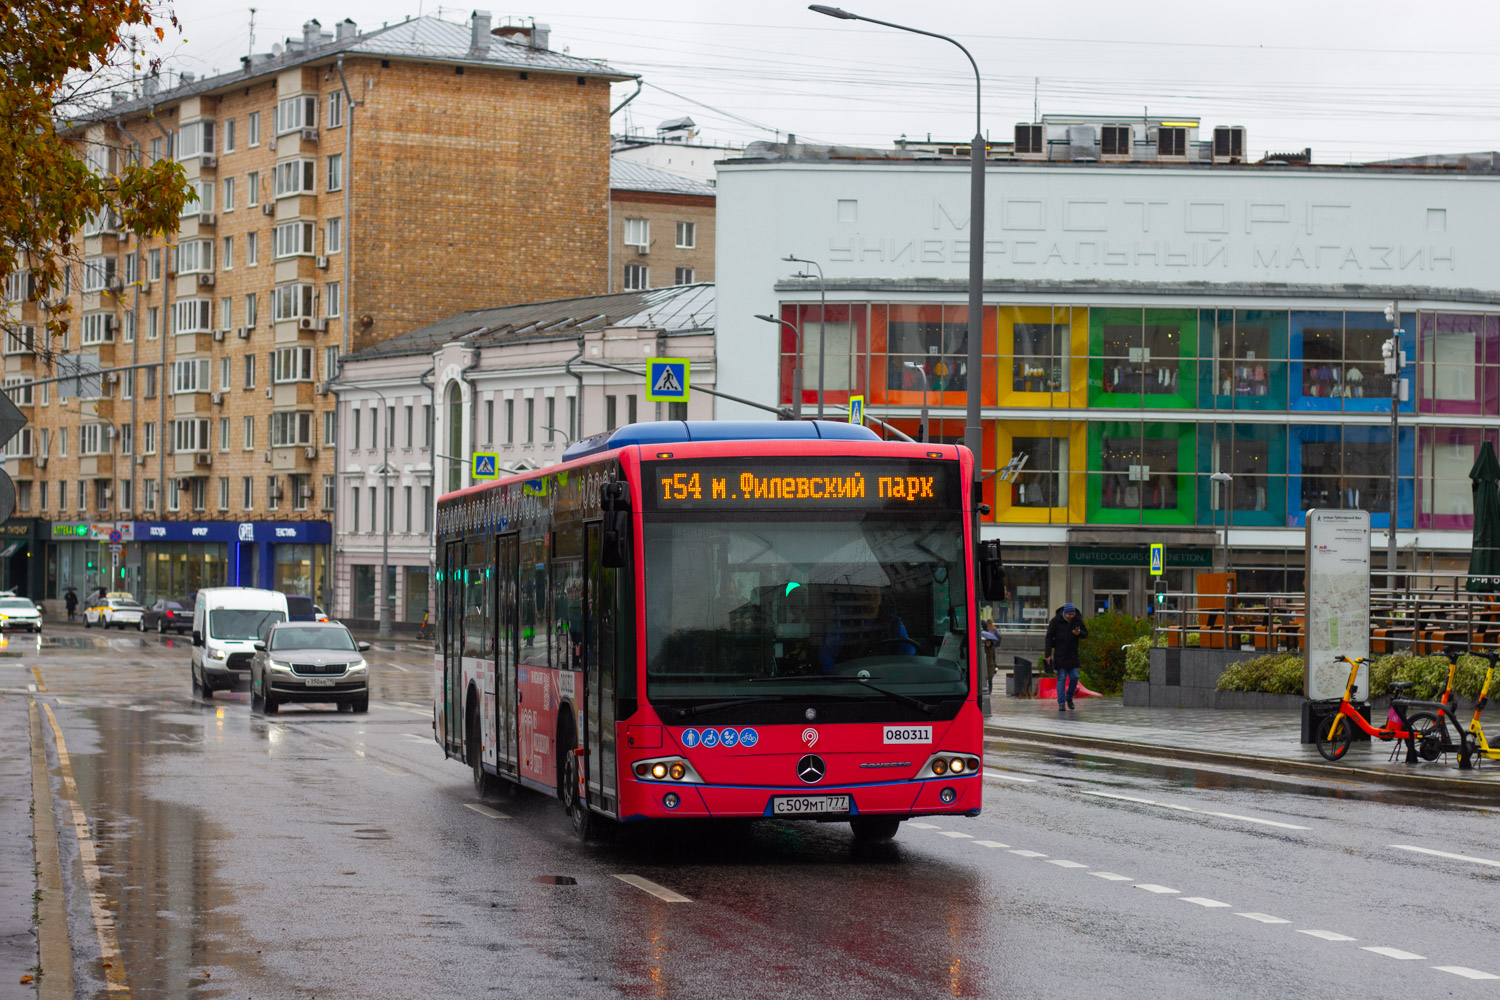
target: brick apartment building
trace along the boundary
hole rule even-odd
[[[637,290],[714,281],[716,189],[708,183],[617,155],[610,160],[611,191],[609,292]]]
[[[330,32],[310,20],[302,37],[242,59],[240,70],[159,90],[152,82],[80,125],[75,133],[92,168],[107,172],[126,157],[176,157],[198,195],[169,237],[138,240],[107,217],[93,220],[80,238],[66,297],[70,310],[56,368],[38,358],[39,332],[59,303],[34,302],[26,273],[11,276],[3,301],[5,385],[76,373],[78,380],[10,390],[31,423],[6,449],[6,467],[17,483],[17,508],[0,541],[0,583],[47,600],[107,582],[149,600],[219,583],[255,584],[329,598],[337,424],[330,390],[342,356],[464,309],[504,301],[532,301],[600,291],[607,283],[610,83],[628,78],[605,65],[552,52],[545,27],[492,29],[489,14],[477,11],[465,25],[424,16],[362,34],[350,20]],[[116,525],[126,537],[117,568],[105,543]]]

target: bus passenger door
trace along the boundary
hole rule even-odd
[[[462,648],[464,542],[456,541],[446,546],[442,561],[443,576],[439,597],[443,630],[443,686],[440,695],[443,711],[442,739],[447,753],[463,756],[464,714],[461,660]]]
[[[496,570],[498,611],[496,615],[497,641],[496,671],[498,724],[496,730],[497,762],[500,772],[515,775],[517,771],[517,747],[516,692],[519,633],[518,588],[519,564],[519,537],[513,533],[496,538]]]
[[[590,803],[612,813],[618,809],[615,773],[616,768],[614,704],[615,700],[614,571],[603,568],[600,559],[600,521],[586,525],[587,622],[586,627],[586,687],[589,725],[587,736],[587,798]]]

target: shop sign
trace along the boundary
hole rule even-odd
[[[1089,566],[1147,568],[1151,566],[1151,557],[1148,545],[1111,547],[1093,546],[1069,546],[1069,561],[1070,565]],[[1211,549],[1166,548],[1164,554],[1166,568],[1213,568],[1213,553]]]
[[[87,539],[90,532],[90,525],[86,522],[66,522],[62,523],[53,523],[51,533],[54,539]]]
[[[31,537],[31,525],[29,521],[20,523],[12,522],[0,523],[0,537],[23,538]]]

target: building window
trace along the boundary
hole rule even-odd
[[[413,526],[413,489],[410,485],[403,487],[404,515],[404,532],[411,535]]]
[[[85,346],[95,345],[112,342],[115,327],[116,319],[112,314],[104,313],[86,313],[82,318],[82,324],[81,343]]]
[[[341,218],[331,218],[326,221],[325,238],[325,253],[330,255],[341,252],[342,246]]]
[[[495,410],[493,398],[485,401],[485,409],[486,443],[493,445],[495,440],[494,431],[494,420]]]
[[[674,275],[674,281],[676,285],[683,285],[695,283],[695,269],[690,267],[676,267]]]
[[[224,123],[223,134],[223,152],[227,154],[235,151],[236,147],[236,120],[230,119]]]
[[[248,207],[256,207],[259,203],[259,171],[252,171],[247,174],[246,196],[247,194],[246,202]]]
[[[617,418],[617,395],[610,394],[605,396],[606,431],[613,431],[618,427]]]
[[[279,198],[294,195],[315,193],[315,162],[311,159],[285,161],[276,165],[274,176],[274,197]]]
[[[504,404],[505,414],[505,444],[509,445],[513,445],[515,441],[515,403],[514,399],[506,399]]]
[[[160,324],[160,307],[152,306],[147,308],[147,340],[154,340],[158,337]]]
[[[133,442],[133,436],[134,428],[132,424],[126,423],[121,426],[120,430],[121,444],[120,451],[122,455],[131,455],[134,453]]]
[[[220,299],[220,330],[227,332],[232,328],[232,297],[224,297]]]
[[[160,137],[154,137],[150,139],[149,148],[149,159],[152,164],[160,161],[163,157],[163,139]]]
[[[180,509],[181,501],[181,493],[179,480],[174,477],[168,479],[167,484],[168,493],[167,502],[167,508],[171,511],[176,511]]]
[[[649,286],[649,273],[647,265],[629,264],[624,267],[624,290],[646,290]]]
[[[245,296],[245,321],[247,329],[254,329],[257,321],[257,313],[258,297],[256,293],[250,293]]]
[[[92,257],[85,260],[83,264],[82,278],[83,284],[82,289],[84,293],[100,292],[113,283],[116,275],[117,263],[116,258]]]
[[[278,384],[306,381],[311,381],[313,377],[312,364],[312,349],[308,347],[279,348],[274,354],[273,383]]]
[[[246,415],[243,419],[243,449],[247,451],[255,449],[255,417]]]
[[[525,443],[530,444],[534,443],[535,415],[535,402],[534,398],[529,397],[525,399]]]
[[[195,511],[203,511],[206,507],[206,484],[207,480],[204,478],[192,478],[191,481],[192,506]]]
[[[360,489],[359,485],[353,484],[350,491],[349,523],[351,531],[355,533],[359,531],[360,497]]]
[[[179,275],[202,273],[211,273],[213,269],[213,244],[211,240],[184,240],[176,247],[176,270]]]
[[[180,359],[173,362],[173,379],[172,394],[175,395],[205,391],[209,391],[209,359]]]
[[[311,431],[312,417],[311,412],[295,411],[279,411],[271,414],[271,447],[307,446],[312,443]]]
[[[423,517],[423,532],[430,534],[432,530],[432,512],[433,508],[432,497],[432,487],[426,484],[422,489]]]
[[[247,116],[247,139],[249,147],[254,147],[260,145],[260,111],[250,112]]]
[[[213,211],[215,185],[213,181],[189,181],[187,185],[188,189],[196,194],[196,200],[189,199],[184,204],[179,217],[186,217],[209,213]]]
[[[228,271],[233,269],[233,236],[224,236],[222,242],[222,253],[221,266],[224,271]]]
[[[312,491],[306,475],[293,475],[289,477],[292,493],[293,509],[297,511],[304,511],[308,509],[308,502],[311,497]]]
[[[258,232],[250,232],[246,234],[246,266],[258,266]]]
[[[369,532],[374,534],[377,530],[377,488],[371,485],[368,489],[369,525]]]
[[[649,220],[641,218],[625,218],[624,223],[624,245],[639,248],[648,248],[650,243],[649,234]]]
[[[180,300],[174,306],[174,334],[205,333],[210,331],[212,304],[208,298]]]
[[[149,399],[156,398],[158,377],[158,370],[155,366],[142,369],[144,377],[143,397]]]
[[[230,482],[229,477],[218,477],[218,509],[222,511],[228,511],[230,504]]]
[[[280,506],[280,491],[279,478],[274,475],[267,477],[267,510],[277,510]]]
[[[231,389],[232,373],[232,358],[226,356],[220,359],[219,388],[223,390]]]
[[[304,95],[282,99],[278,102],[275,112],[275,132],[277,136],[305,128],[317,128],[317,97]]]
[[[313,238],[315,225],[311,222],[290,222],[277,225],[273,232],[273,254],[276,260],[300,255],[312,255],[314,251]]]
[[[688,410],[686,402],[669,402],[667,419],[674,421],[686,421],[688,418]]]
[[[360,447],[361,433],[361,410],[357,407],[351,407],[350,414],[350,419],[351,435],[350,446],[351,450],[358,450]]]
[[[245,475],[242,479],[242,509],[247,510],[253,509],[253,477]]]
[[[409,449],[413,447],[414,419],[414,408],[411,403],[407,403],[404,408],[405,420],[405,447]]]
[[[176,453],[209,451],[211,447],[209,421],[203,418],[180,418],[173,421],[174,448]]]
[[[334,507],[336,484],[336,477],[333,475],[323,475],[322,508],[325,510],[330,510]]]
[[[337,282],[325,283],[325,291],[324,300],[327,318],[338,318],[341,314],[341,283]]]
[[[337,421],[336,420],[336,412],[333,410],[324,411],[323,430],[323,445],[332,447],[335,443]]]
[[[433,443],[433,420],[431,404],[423,404],[422,418],[424,429],[423,448],[431,448]]]
[[[331,154],[327,158],[326,191],[331,192],[342,190],[343,184],[342,154]]]
[[[215,122],[211,120],[199,120],[182,125],[177,134],[176,151],[176,159],[180,161],[195,158],[201,155],[214,153]]]
[[[314,287],[310,284],[292,284],[275,287],[273,294],[273,321],[280,321],[312,317],[314,313]]]
[[[106,433],[106,425],[94,423],[87,423],[79,426],[79,454],[86,456],[94,456],[106,453],[109,438]]]
[[[696,248],[696,223],[691,221],[677,221],[676,226],[676,240],[675,244],[676,248],[689,249]]]
[[[233,211],[235,207],[235,201],[236,181],[233,177],[224,179],[223,187],[222,211],[227,213]]]
[[[327,96],[326,101],[328,112],[328,128],[342,127],[344,116],[344,93],[340,90],[330,92]]]

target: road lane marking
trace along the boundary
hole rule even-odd
[[[1146,884],[1138,884],[1134,887],[1156,894],[1179,894],[1179,890],[1161,885],[1148,883]]]
[[[1276,917],[1268,914],[1256,912],[1242,912],[1235,915],[1247,918],[1266,924],[1282,924],[1291,923],[1287,919]]]
[[[1026,858],[1047,858],[1046,854],[1041,853],[1028,850],[1018,849],[1012,849],[1007,852]]]
[[[1364,946],[1360,949],[1385,956],[1393,959],[1406,961],[1413,960],[1426,960],[1424,956],[1394,948],[1381,946]]]
[[[1475,980],[1491,980],[1500,979],[1500,976],[1461,966],[1434,966],[1430,968]]]
[[[1437,857],[1468,862],[1493,867],[1500,867],[1500,861],[1491,860],[1467,855],[1442,851],[1410,845],[1400,845],[1392,844],[1391,848],[1414,852]]]
[[[1133,877],[1105,871],[1093,871],[1088,874],[1110,881],[1133,881]]]
[[[692,899],[640,876],[631,874],[615,874],[614,877],[664,901],[674,903],[691,903]]]
[[[43,680],[38,667],[34,665],[31,669],[36,679],[37,685],[36,690],[45,693],[47,690],[46,684]]]
[[[79,803],[79,795],[63,734],[50,705],[42,705],[52,730],[59,761],[65,803],[70,812],[79,846],[79,856],[88,891],[90,906],[98,940],[106,985],[109,992],[129,996],[129,989],[112,916],[108,909],[97,859],[97,850],[91,835],[88,820]]]
[[[1298,929],[1296,932],[1331,942],[1344,942],[1357,940],[1356,938],[1330,931],[1313,929]]]
[[[927,830],[939,830],[942,828],[933,824],[922,822],[909,822],[908,825],[910,828]]]
[[[1183,805],[1144,798],[1090,790],[1081,790],[1079,794],[1169,809],[1175,811],[1211,816],[1290,830],[1307,830],[1311,827],[1220,811],[1199,809]]]
[[[976,840],[974,843],[979,846],[983,846],[989,848],[1008,848],[1008,845],[1002,843],[989,840]]]
[[[1181,901],[1192,903],[1207,908],[1228,908],[1231,904],[1204,897],[1179,897]]]
[[[1003,781],[1026,783],[1036,783],[1039,779],[1011,775],[999,773],[992,771],[986,771],[985,777]]]
[[[389,774],[396,776],[407,776],[407,771],[384,764],[376,764],[377,768]]]
[[[972,835],[956,831],[940,831],[939,835],[952,838],[965,839],[972,839]]]
[[[1054,859],[1045,862],[1062,868],[1075,869],[1087,868],[1087,865],[1069,860]]]
[[[466,808],[493,819],[511,819],[509,815],[486,805],[475,803],[465,803]]]
[[[405,667],[395,663],[386,663],[381,665],[382,668],[388,667],[404,672],[411,672],[411,668]]]

